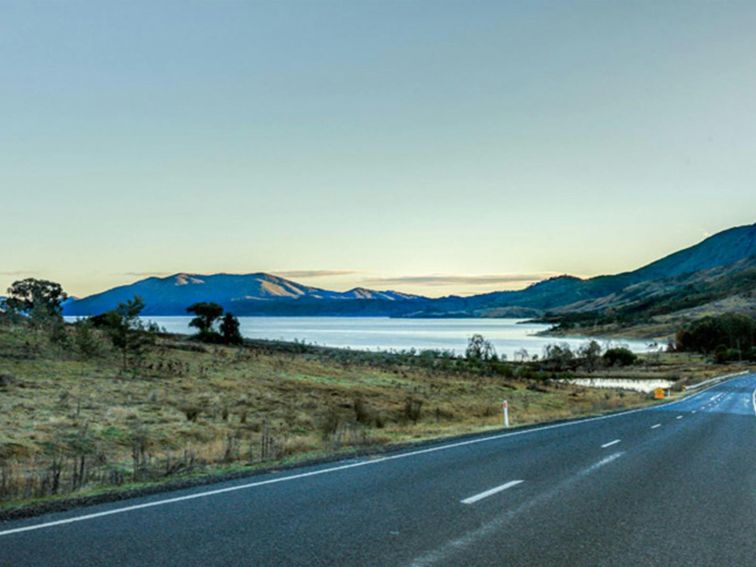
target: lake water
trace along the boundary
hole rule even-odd
[[[547,329],[547,325],[524,322],[520,319],[411,319],[324,317],[240,317],[241,331],[244,337],[250,338],[291,341],[297,340],[317,345],[366,350],[378,350],[437,349],[452,350],[459,354],[464,353],[469,337],[477,333],[481,334],[493,344],[499,354],[506,354],[508,359],[513,360],[515,351],[525,348],[531,356],[535,354],[542,355],[545,344],[568,342],[573,348],[585,343],[585,339],[570,338],[538,337],[534,333]],[[188,326],[191,317],[155,317],[150,319],[171,333],[194,333]],[[622,344],[637,352],[649,351],[647,342],[642,341],[611,342],[613,346]],[[600,341],[604,347],[611,343],[607,341]]]

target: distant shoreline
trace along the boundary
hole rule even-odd
[[[636,352],[648,352],[648,343],[644,340],[604,336],[579,336],[574,332],[556,336],[549,335],[549,325],[522,318],[437,318],[343,317],[274,317],[246,316],[240,318],[242,335],[246,339],[325,346],[332,348],[371,352],[430,351],[452,351],[458,356],[464,354],[469,339],[477,333],[490,341],[498,353],[511,359],[524,349],[531,355],[540,355],[548,344],[566,342],[576,350],[591,339],[602,343],[623,343]],[[194,332],[188,326],[190,316],[163,316],[145,315],[143,319],[154,322],[170,334],[189,336]],[[76,317],[66,317],[71,322]]]

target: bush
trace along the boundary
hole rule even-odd
[[[371,416],[369,411],[364,401],[360,398],[356,398],[353,403],[353,406],[355,414],[355,418],[358,423],[367,424],[371,423]]]
[[[15,383],[16,381],[15,376],[11,374],[4,373],[0,375],[0,388],[5,388]]]
[[[79,355],[83,358],[90,358],[98,355],[101,350],[101,343],[94,329],[93,323],[87,320],[76,322],[74,334],[74,342]]]
[[[186,419],[191,422],[196,422],[199,416],[201,411],[199,407],[191,405],[183,406],[182,410],[185,415]]]
[[[618,347],[614,348],[611,348],[606,351],[602,357],[606,364],[610,366],[629,366],[635,363],[637,359],[637,356],[627,348],[623,347]]]
[[[335,435],[339,428],[341,421],[339,414],[335,407],[330,406],[325,414],[320,421],[319,428],[323,441],[328,441]]]
[[[415,423],[420,419],[423,401],[416,398],[410,396],[406,398],[405,402],[404,411],[404,416],[406,419]]]
[[[720,345],[715,351],[715,361],[718,363],[724,363],[734,361],[738,361],[748,358],[743,356],[743,352],[737,348],[728,348],[724,345]]]

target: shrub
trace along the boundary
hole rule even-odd
[[[2,373],[0,376],[0,388],[5,388],[15,383],[17,379],[12,374]]]
[[[371,421],[371,416],[369,411],[364,401],[360,398],[356,398],[353,403],[353,406],[355,414],[355,418],[358,423],[369,424]]]
[[[612,366],[628,366],[634,364],[637,359],[637,355],[627,348],[623,347],[615,347],[607,350],[602,357],[607,365]]]
[[[193,406],[185,406],[182,410],[185,415],[186,419],[191,422],[196,422],[197,419],[200,413],[200,408]]]
[[[321,436],[324,441],[328,441],[337,431],[341,422],[338,412],[334,406],[330,406],[320,422],[320,430]]]
[[[740,349],[736,348],[728,348],[724,345],[720,345],[715,351],[714,355],[716,363],[724,363],[732,361],[738,361],[743,360],[743,353]]]
[[[404,413],[404,417],[409,420],[415,423],[420,419],[423,401],[410,396],[405,399]]]
[[[74,343],[80,356],[84,358],[90,358],[99,354],[101,350],[101,343],[94,330],[92,322],[87,320],[76,322],[74,334]]]

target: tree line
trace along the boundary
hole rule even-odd
[[[592,340],[574,350],[568,343],[558,343],[548,344],[544,347],[542,355],[532,355],[524,348],[515,352],[515,362],[535,364],[544,370],[551,371],[568,371],[583,368],[588,371],[593,371],[601,367],[628,366],[634,364],[637,360],[637,355],[625,347],[614,347],[604,350],[597,341]],[[504,354],[498,355],[492,343],[479,334],[475,334],[469,338],[464,359],[472,365],[495,367],[499,363],[505,362],[507,358]]]
[[[713,356],[719,362],[742,360],[756,360],[756,320],[748,315],[735,313],[726,313],[718,316],[708,316],[684,325],[676,334],[675,341],[675,349],[679,351],[696,352]]]

